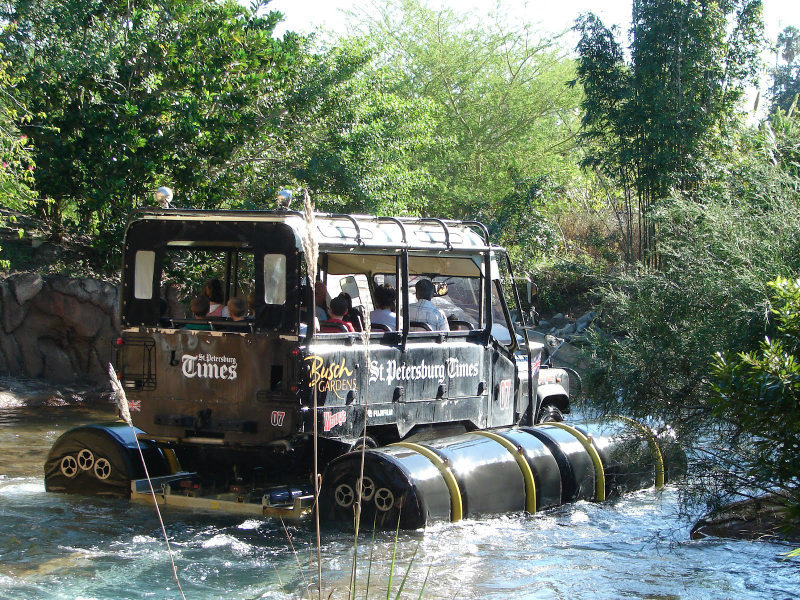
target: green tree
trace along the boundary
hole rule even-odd
[[[300,54],[294,66],[290,84],[277,91],[272,101],[279,111],[258,107],[257,120],[270,135],[252,139],[240,151],[241,160],[251,165],[252,173],[244,187],[242,195],[250,205],[263,205],[265,190],[274,195],[280,186],[305,187],[312,192],[318,209],[339,212],[367,212],[387,214],[418,214],[423,208],[422,192],[433,182],[428,167],[417,158],[441,145],[435,134],[434,106],[424,99],[404,97],[396,92],[397,80],[388,68],[375,66],[375,52],[362,39],[340,39],[336,48],[317,53],[308,49]]]
[[[734,354],[751,351],[776,328],[770,319],[771,289],[766,283],[779,277],[795,279],[800,269],[800,203],[796,191],[800,182],[795,162],[800,133],[797,116],[780,115],[783,120],[765,124],[742,140],[739,160],[729,168],[725,185],[710,187],[701,194],[676,195],[653,209],[652,217],[658,228],[662,269],[631,270],[607,279],[603,287],[602,317],[613,329],[614,336],[594,335],[591,348],[595,370],[587,380],[593,408],[602,414],[623,414],[642,419],[657,418],[675,431],[691,457],[689,496],[714,502],[728,485],[718,466],[727,453],[735,457],[738,448],[720,411],[711,378],[717,352]]]
[[[770,90],[771,102],[771,111],[775,112],[778,108],[788,112],[794,104],[796,106],[798,96],[800,92],[800,30],[792,26],[788,26],[780,33],[777,40],[777,49],[779,57],[783,60],[783,64],[777,64],[773,72],[773,82]]]
[[[94,235],[97,248],[115,247],[125,215],[132,207],[148,201],[156,187],[167,183],[178,191],[177,203],[186,206],[220,206],[229,200],[232,185],[240,179],[236,164],[229,161],[244,140],[265,133],[259,130],[251,108],[259,97],[272,97],[271,91],[283,84],[298,49],[298,39],[289,33],[282,41],[271,37],[280,14],[261,14],[262,3],[247,9],[232,1],[219,2],[159,0],[110,3],[92,0],[40,1],[19,0],[3,5],[0,19],[17,25],[3,31],[4,57],[24,79],[17,87],[17,99],[36,116],[21,127],[35,146],[35,181],[40,203],[56,238],[70,222],[78,234]]]
[[[435,134],[446,143],[417,157],[436,175],[435,184],[423,191],[427,213],[462,218],[480,216],[490,221],[503,209],[503,200],[510,197],[515,189],[514,172],[528,178],[549,177],[565,183],[575,173],[572,152],[581,90],[567,87],[564,83],[574,77],[574,64],[559,47],[557,39],[540,35],[530,25],[512,21],[498,12],[482,20],[448,9],[435,10],[418,0],[398,0],[377,5],[374,12],[355,14],[352,20],[375,41],[385,64],[401,77],[396,86],[397,92],[407,98],[425,98],[436,107]]]
[[[758,54],[762,40],[761,4],[760,0],[637,0],[633,6],[629,64],[613,33],[590,13],[579,18],[575,27],[580,34],[578,80],[585,89],[583,132],[587,153],[582,165],[595,168],[616,183],[623,191],[624,232],[628,243],[627,260],[643,260],[656,248],[656,230],[647,213],[656,201],[666,199],[673,190],[695,195],[714,175],[712,158],[721,153],[737,120],[738,106],[747,83],[753,82],[758,73]]]
[[[16,101],[14,90],[21,82],[21,77],[9,73],[9,62],[0,60],[0,208],[16,211],[22,211],[29,208],[33,200],[33,194],[30,188],[32,184],[34,164],[28,137],[21,133],[19,127],[31,118],[30,113]],[[0,228],[4,228],[17,219],[13,213],[0,213]],[[8,261],[0,261],[0,268],[7,268]],[[4,29],[13,28],[15,25],[6,25]]]
[[[775,334],[761,342],[758,350],[731,355],[719,353],[713,371],[714,379],[710,406],[729,442],[729,450],[714,465],[717,496],[728,498],[751,492],[783,492],[795,519],[800,519],[800,464],[796,458],[800,447],[800,279],[791,280],[780,278],[769,285],[775,297],[771,311],[775,319]]]

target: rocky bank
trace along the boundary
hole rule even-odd
[[[101,384],[107,381],[106,365],[111,358],[112,344],[120,328],[117,312],[118,290],[113,284],[89,278],[75,279],[59,276],[43,276],[33,273],[17,273],[0,282],[0,374],[59,383],[83,382]]]

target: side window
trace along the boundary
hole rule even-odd
[[[516,346],[519,335],[515,330],[514,323],[519,320],[519,308],[516,304],[513,286],[514,282],[509,269],[506,255],[502,253],[494,253],[491,266],[492,278],[492,335],[500,342],[508,346]]]
[[[282,254],[268,254],[264,256],[264,289],[265,293],[264,300],[266,304],[279,305],[283,305],[286,301],[286,256]]]
[[[501,298],[503,294],[502,286],[500,280],[496,280],[492,282],[492,324],[491,333],[493,337],[506,346],[512,345],[512,333],[513,329],[504,312]]]
[[[135,298],[140,299],[151,299],[153,296],[153,283],[155,259],[155,251],[137,251],[135,259],[135,287],[134,285]]]

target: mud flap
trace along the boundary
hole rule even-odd
[[[114,422],[87,425],[71,429],[60,436],[51,449],[45,463],[45,487],[48,492],[53,492],[130,497],[132,480],[145,477],[145,470],[137,448],[133,430],[124,422]],[[144,442],[140,442],[150,477],[155,477],[170,474],[170,466],[162,450]]]

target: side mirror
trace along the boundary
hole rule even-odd
[[[538,303],[539,290],[537,285],[531,281],[529,279],[526,283],[527,292],[526,295],[527,302],[530,304],[531,308],[535,307]]]
[[[535,307],[538,302],[538,288],[537,284],[533,282],[526,276],[525,278],[515,279],[515,283],[520,300],[523,312],[529,315],[534,325],[538,325],[539,316],[535,309]]]
[[[347,293],[352,299],[356,299],[360,298],[360,294],[358,286],[356,279],[352,276],[348,276],[341,280],[340,285],[342,292]]]
[[[528,312],[534,309],[538,301],[538,286],[527,277],[523,278],[515,279],[515,283],[517,290],[523,309]]]

